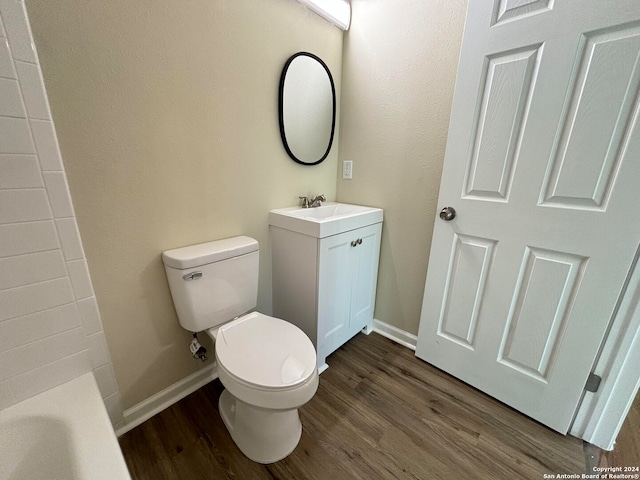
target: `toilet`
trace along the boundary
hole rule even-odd
[[[205,332],[215,341],[215,355],[219,378],[225,389],[219,398],[219,413],[234,442],[247,457],[259,463],[271,463],[283,459],[293,451],[300,440],[302,429],[298,409],[312,398],[319,385],[315,348],[304,332],[291,323],[253,311],[257,303],[259,246],[256,240],[245,236],[241,236],[165,251],[162,256],[173,300],[181,326],[192,332]]]

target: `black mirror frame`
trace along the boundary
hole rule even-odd
[[[331,149],[334,137],[336,113],[336,95],[334,82],[330,71],[326,64],[317,56],[308,52],[298,52],[290,57],[284,65],[280,80],[278,105],[279,115],[279,122],[281,138],[285,149],[289,156],[297,163],[310,166],[319,164],[326,159]],[[333,106],[331,132],[326,151],[320,159],[314,162],[306,162],[299,159],[294,155],[290,148],[286,139],[284,120],[283,104],[284,100],[284,85],[287,71],[292,61],[299,56],[307,56],[312,58],[319,62],[326,72],[328,76],[331,88],[332,96],[332,108]]]

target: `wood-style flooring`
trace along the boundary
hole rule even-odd
[[[361,479],[542,479],[545,474],[583,474],[586,468],[582,442],[578,439],[558,434],[416,358],[413,352],[377,334],[367,336],[360,334],[328,358],[330,368],[321,375],[318,392],[312,400],[299,410],[304,431],[298,448],[286,459],[270,465],[260,465],[245,458],[230,438],[217,412],[217,404],[222,387],[219,381],[212,382],[121,437],[120,444],[132,476],[135,480],[188,479],[285,479],[289,480],[316,479],[322,480]]]

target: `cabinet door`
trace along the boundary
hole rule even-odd
[[[347,341],[351,337],[349,323],[351,312],[351,292],[353,277],[351,266],[356,256],[354,252],[355,248],[350,244],[360,238],[352,231],[319,240],[318,279],[318,342],[317,347],[319,362],[324,363],[324,358]]]
[[[381,224],[375,224],[352,232],[358,236],[358,246],[352,249],[356,255],[352,263],[352,287],[350,321],[350,331],[351,337],[367,326],[371,326],[374,312],[381,233]]]
[[[326,238],[320,240],[318,278],[319,289],[318,296],[318,359],[323,363],[324,358],[342,345],[372,321],[375,299],[380,241],[381,223]]]

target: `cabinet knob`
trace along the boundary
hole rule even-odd
[[[351,246],[354,247],[356,247],[358,244],[358,240],[355,240],[351,242]]]

